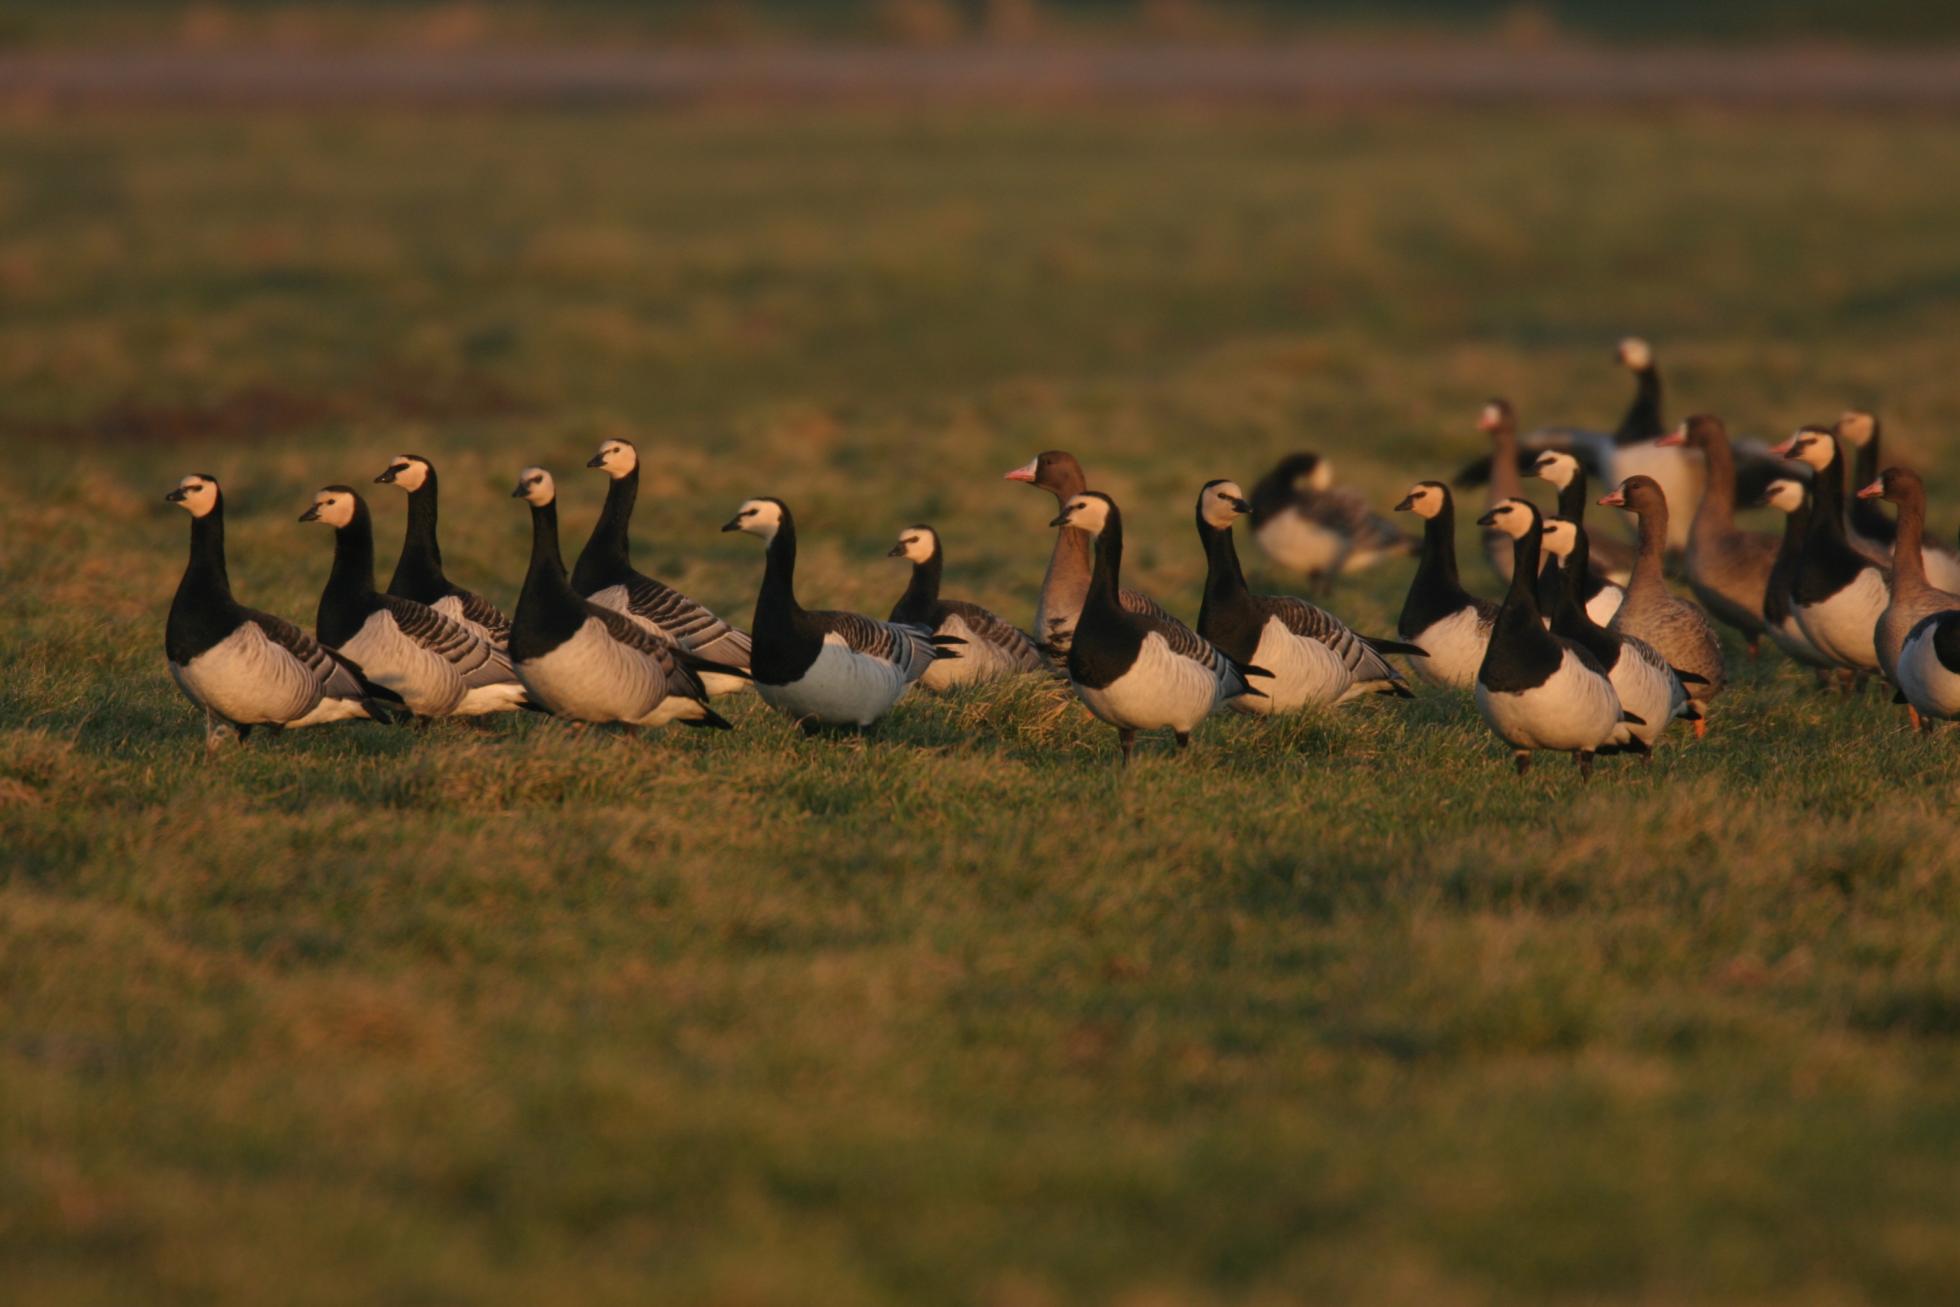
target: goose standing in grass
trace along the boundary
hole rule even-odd
[[[1875,627],[1875,646],[1882,672],[1901,691],[1900,662],[1907,639],[1923,621],[1942,613],[1960,610],[1960,595],[1937,587],[1929,581],[1921,548],[1926,510],[1926,495],[1921,477],[1907,469],[1896,467],[1887,469],[1858,493],[1866,504],[1882,498],[1898,506],[1888,604],[1880,616]],[[1906,698],[1916,727],[1921,715],[1910,695]]]
[[[1051,671],[1050,665],[1029,636],[980,605],[940,596],[944,551],[937,531],[928,525],[918,524],[905,528],[888,554],[913,563],[908,587],[888,616],[892,623],[920,628],[958,642],[958,658],[935,659],[920,677],[920,684],[929,691],[942,692],[1028,673]]]
[[[1876,623],[1889,602],[1889,570],[1856,549],[1848,538],[1844,500],[1843,452],[1829,428],[1807,425],[1776,449],[1780,453],[1812,468],[1812,514],[1791,585],[1792,612],[1813,646],[1839,668],[1840,681],[1848,686],[1863,675],[1880,669],[1875,640]]]
[[[1774,567],[1780,544],[1777,536],[1740,530],[1735,526],[1736,470],[1725,423],[1713,414],[1696,414],[1658,442],[1662,446],[1691,448],[1700,452],[1705,464],[1705,488],[1693,519],[1684,565],[1690,587],[1709,614],[1742,634],[1751,657],[1756,656],[1766,623],[1763,605],[1770,574]]]
[[[1525,500],[1510,500],[1495,506],[1479,520],[1479,525],[1497,527],[1512,535],[1516,553],[1512,578],[1476,681],[1475,698],[1479,711],[1495,734],[1512,749],[1518,774],[1526,772],[1535,750],[1573,752],[1582,778],[1589,779],[1594,753],[1630,740],[1629,727],[1646,724],[1627,714],[1603,668],[1584,647],[1547,629],[1537,598],[1542,526],[1537,509]]]
[[[1520,451],[1515,410],[1507,399],[1499,397],[1488,400],[1479,414],[1478,429],[1488,438],[1491,449],[1485,506],[1486,511],[1507,500],[1524,498],[1520,462]],[[1515,553],[1514,540],[1502,530],[1492,527],[1483,529],[1482,538],[1484,552],[1492,570],[1501,583],[1509,584]]]
[[[1610,626],[1614,633],[1638,637],[1658,651],[1671,667],[1699,679],[1688,692],[1696,712],[1695,732],[1698,739],[1705,737],[1707,704],[1726,687],[1725,666],[1717,634],[1706,613],[1694,604],[1670,594],[1663,575],[1663,555],[1668,538],[1668,503],[1663,489],[1650,477],[1634,476],[1599,500],[1600,504],[1625,508],[1638,518],[1639,547],[1626,595]]]
[[[794,583],[797,548],[796,524],[787,505],[775,498],[748,499],[721,530],[747,532],[767,544],[765,571],[754,614],[750,670],[763,700],[813,734],[825,727],[867,728],[883,716],[937,660],[961,656],[955,640],[920,627],[880,621],[854,613],[805,610],[797,600]]]
[[[1310,588],[1319,588],[1336,576],[1362,571],[1388,558],[1413,553],[1415,542],[1393,523],[1372,511],[1358,492],[1334,486],[1331,462],[1313,452],[1298,452],[1285,457],[1254,484],[1251,496],[1253,533],[1262,550],[1277,566],[1305,574]]]
[[[1095,542],[1091,581],[1069,654],[1068,671],[1071,684],[1095,717],[1117,728],[1123,763],[1129,763],[1137,730],[1168,728],[1174,733],[1180,751],[1188,746],[1190,732],[1219,706],[1239,696],[1262,694],[1248,679],[1272,677],[1265,669],[1238,662],[1176,619],[1132,612],[1119,602],[1123,534],[1120,511],[1108,495],[1088,491],[1071,498],[1051,526],[1087,531]]]
[[[1498,604],[1464,591],[1459,579],[1456,551],[1454,507],[1450,488],[1440,481],[1422,481],[1412,486],[1395,510],[1410,511],[1425,520],[1419,563],[1396,625],[1401,639],[1423,650],[1425,656],[1411,664],[1419,676],[1432,683],[1460,690],[1473,690],[1499,610]]]
[[[534,701],[555,714],[580,723],[617,723],[629,728],[656,727],[677,721],[686,726],[728,729],[730,724],[708,706],[702,671],[734,675],[736,670],[706,662],[618,611],[586,600],[571,588],[561,555],[554,478],[540,467],[524,468],[511,495],[529,503],[533,529],[531,557],[513,620],[509,649],[516,673]]]
[[[1865,410],[1850,410],[1841,415],[1833,430],[1840,441],[1854,451],[1850,489],[1854,491],[1873,483],[1879,477],[1881,434],[1879,418]],[[1892,564],[1897,526],[1873,500],[1854,495],[1848,502],[1847,520],[1848,534],[1854,546],[1881,564]],[[1922,538],[1921,551],[1925,576],[1931,586],[1960,594],[1960,555],[1941,545],[1927,542]]]
[[[1816,648],[1797,621],[1793,610],[1792,585],[1801,559],[1812,513],[1809,485],[1793,476],[1772,479],[1764,489],[1762,505],[1786,513],[1786,524],[1775,563],[1766,584],[1764,603],[1765,629],[1771,641],[1794,661],[1815,671],[1820,687],[1827,687],[1837,665]]]
[[[317,492],[299,522],[321,522],[334,529],[334,563],[317,608],[316,636],[323,645],[357,662],[368,680],[396,694],[417,717],[473,716],[522,708],[528,700],[507,655],[472,627],[450,619],[428,605],[375,590],[373,528],[366,504],[350,487],[334,484]]]
[[[410,453],[395,456],[384,471],[373,479],[379,484],[394,484],[407,492],[408,514],[404,542],[386,593],[429,606],[449,620],[465,625],[501,649],[507,641],[511,620],[491,602],[446,578],[437,537],[438,483],[435,469],[428,459]]]
[[[1623,635],[1598,624],[1578,602],[1571,583],[1589,572],[1587,532],[1579,525],[1560,517],[1544,522],[1542,532],[1545,551],[1560,558],[1563,564],[1555,578],[1553,568],[1546,568],[1540,585],[1552,632],[1584,646],[1605,671],[1624,710],[1640,721],[1629,725],[1628,748],[1646,756],[1675,717],[1694,716],[1683,677],[1652,646],[1632,635]]]
[[[1252,510],[1236,482],[1217,479],[1202,487],[1196,508],[1197,530],[1207,558],[1207,574],[1197,633],[1240,665],[1267,668],[1271,678],[1261,683],[1262,694],[1231,699],[1232,708],[1263,715],[1344,702],[1368,693],[1412,697],[1399,673],[1383,658],[1388,652],[1423,657],[1418,646],[1362,637],[1319,607],[1296,598],[1252,594],[1245,583],[1233,539],[1235,518]]]
[[[391,710],[377,700],[355,664],[330,652],[290,621],[237,604],[229,585],[225,550],[223,497],[217,479],[207,473],[186,476],[163,497],[191,514],[189,559],[168,613],[164,645],[171,675],[186,697],[206,714],[207,748],[246,738],[255,726],[274,730],[351,719],[390,720]]]
[[[1058,671],[1065,671],[1070,643],[1087,594],[1093,567],[1093,541],[1089,534],[1073,527],[1059,531],[1038,599],[1034,632],[1038,645],[1051,657]],[[1006,474],[1004,479],[1029,484],[1051,492],[1060,508],[1087,489],[1086,477],[1076,457],[1066,451],[1048,450]],[[1119,588],[1118,599],[1124,610],[1147,617],[1176,620],[1154,600],[1135,590]]]
[[[1625,597],[1625,582],[1630,579],[1634,555],[1622,542],[1608,538],[1592,539],[1589,532],[1593,560],[1581,581],[1580,600],[1591,619],[1602,626],[1610,622]],[[1584,527],[1587,479],[1583,467],[1572,454],[1561,451],[1547,451],[1535,457],[1532,472],[1554,486],[1558,493],[1558,516]]]
[[[630,559],[629,528],[637,497],[640,465],[636,447],[630,441],[615,439],[605,441],[586,466],[603,470],[609,479],[606,499],[590,538],[574,564],[569,581],[574,592],[602,606],[626,614],[670,642],[704,660],[747,672],[750,661],[750,637],[683,593],[635,570]],[[735,693],[750,684],[746,676],[704,670],[700,679],[712,697]]]

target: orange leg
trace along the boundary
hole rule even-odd
[[[1908,704],[1908,712],[1912,730],[1916,731],[1925,729],[1926,724],[1922,719],[1915,706]]]
[[[1697,718],[1693,724],[1695,738],[1699,741],[1705,739],[1706,731],[1706,722],[1705,718]]]

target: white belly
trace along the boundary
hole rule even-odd
[[[1566,649],[1560,667],[1544,685],[1522,692],[1492,693],[1479,682],[1474,693],[1478,709],[1495,733],[1514,748],[1532,750],[1591,751],[1610,741],[1620,728],[1621,706],[1608,681],[1584,666],[1570,649]]]
[[[316,707],[322,695],[312,674],[289,652],[266,636],[255,623],[248,623],[186,664],[170,664],[173,674],[189,699],[226,720],[244,725],[281,724],[297,721]]]
[[[1169,729],[1188,733],[1215,709],[1219,702],[1220,684],[1217,675],[1202,665],[1172,652],[1159,635],[1146,636],[1133,668],[1107,686],[1098,689],[1076,684],[1077,692],[1091,712],[1100,719],[1121,729]]]
[[[1941,549],[1922,548],[1922,557],[1928,581],[1933,587],[1955,593],[1960,593],[1960,557]]]
[[[867,726],[888,712],[910,684],[903,670],[883,660],[856,653],[836,637],[827,637],[816,660],[798,681],[779,686],[756,683],[757,694],[772,707],[796,720],[810,720],[825,724]]]
[[[665,680],[657,663],[612,639],[599,619],[589,617],[574,636],[550,652],[515,666],[517,676],[532,700],[556,714],[576,721],[659,725],[678,711],[677,705],[667,703]]]
[[[1787,616],[1779,623],[1767,623],[1766,630],[1772,641],[1789,656],[1795,660],[1810,666],[1829,667],[1833,663],[1821,653],[1810,640],[1795,617]]]
[[[369,617],[354,635],[338,647],[341,652],[359,664],[369,680],[398,694],[411,711],[424,716],[443,716],[452,713],[464,698],[466,688],[456,667],[403,634],[389,613],[380,610]]]
[[[1474,609],[1466,608],[1437,621],[1408,640],[1424,650],[1428,657],[1410,659],[1410,665],[1422,679],[1432,684],[1463,690],[1473,689],[1488,643],[1491,628],[1482,625]]]
[[[1272,673],[1271,679],[1252,678],[1265,697],[1244,694],[1229,701],[1235,710],[1261,716],[1338,703],[1353,683],[1347,666],[1322,642],[1295,634],[1277,618],[1268,618],[1250,663]]]
[[[1649,746],[1661,736],[1675,716],[1685,705],[1687,697],[1679,681],[1671,672],[1641,657],[1629,648],[1623,650],[1609,679],[1624,711],[1642,719],[1640,724],[1627,723],[1630,734]]]
[[[1588,615],[1595,625],[1606,627],[1618,611],[1625,597],[1624,589],[1617,585],[1610,585],[1602,588],[1585,606]]]
[[[1649,440],[1617,448],[1612,460],[1612,479],[1616,484],[1634,475],[1646,475],[1655,480],[1664,492],[1669,510],[1668,548],[1678,550],[1686,549],[1694,517],[1702,496],[1705,472],[1701,458],[1684,447],[1661,447]]]
[[[1887,586],[1879,571],[1865,568],[1849,584],[1821,604],[1806,606],[1793,604],[1793,610],[1804,634],[1824,657],[1845,667],[1872,670],[1879,669],[1875,639],[1876,622],[1890,601]]]
[[[1291,510],[1283,510],[1256,530],[1257,541],[1266,554],[1282,567],[1310,574],[1332,572],[1340,567],[1350,547],[1347,537],[1326,528]]]
[[[1910,704],[1923,715],[1943,719],[1960,718],[1960,677],[1940,662],[1934,644],[1935,625],[1929,622],[1917,628],[1904,644],[1897,666],[1897,683]]]

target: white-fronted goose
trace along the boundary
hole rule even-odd
[[[1595,551],[1606,551],[1608,559],[1604,560],[1595,552],[1586,574],[1581,580],[1580,601],[1595,622],[1602,625],[1609,623],[1624,598],[1624,584],[1631,574],[1633,552],[1618,540],[1592,539],[1589,532],[1589,542]],[[1548,451],[1536,456],[1532,469],[1535,475],[1551,483],[1558,491],[1558,516],[1583,527],[1587,497],[1587,478],[1583,467],[1572,454],[1562,451]]]
[[[746,672],[750,662],[750,637],[683,593],[634,569],[630,559],[629,529],[637,497],[640,463],[636,448],[630,441],[615,439],[605,441],[586,466],[603,470],[609,479],[606,500],[591,535],[572,568],[570,583],[575,592],[603,606],[626,614],[659,635],[700,658]],[[707,671],[700,678],[712,697],[730,694],[748,687],[747,677]]]
[[[1795,617],[1791,593],[1796,571],[1800,563],[1812,513],[1809,484],[1794,477],[1784,477],[1771,480],[1764,489],[1763,504],[1786,514],[1786,522],[1775,563],[1766,585],[1764,603],[1765,629],[1771,640],[1792,660],[1816,672],[1820,685],[1827,685],[1838,665],[1815,647]]]
[[[929,525],[916,524],[903,530],[888,556],[908,559],[913,564],[907,588],[888,616],[891,622],[923,629],[959,642],[957,658],[935,659],[919,679],[926,690],[942,692],[1023,674],[1053,670],[1031,638],[981,605],[940,596],[944,554],[938,532]]]
[[[1537,597],[1542,527],[1537,508],[1516,498],[1494,506],[1478,523],[1512,532],[1516,551],[1512,578],[1476,680],[1476,707],[1495,734],[1513,750],[1517,771],[1522,776],[1538,749],[1574,753],[1582,779],[1589,778],[1594,753],[1630,739],[1629,727],[1643,724],[1627,714],[1603,668],[1581,645],[1548,631]]]
[[[1473,690],[1499,610],[1497,603],[1467,593],[1460,583],[1457,565],[1453,498],[1448,487],[1440,481],[1416,482],[1395,509],[1414,512],[1425,521],[1418,566],[1396,625],[1399,637],[1423,650],[1426,656],[1411,664],[1419,676],[1433,683],[1464,691]]]
[[[511,495],[529,504],[533,530],[530,562],[514,616],[509,647],[515,670],[534,701],[559,716],[582,723],[615,723],[631,728],[660,726],[677,721],[686,726],[728,729],[729,724],[707,705],[708,694],[698,674],[703,670],[734,674],[734,669],[709,664],[618,611],[591,602],[573,591],[561,556],[554,478],[541,467],[524,468]]]
[[[1876,481],[1880,470],[1881,423],[1874,413],[1862,410],[1849,410],[1840,416],[1834,429],[1839,440],[1851,450],[1852,474],[1849,490],[1855,491]],[[1852,544],[1881,564],[1892,564],[1896,525],[1874,502],[1854,495],[1847,504],[1847,528]],[[1960,594],[1960,556],[1943,546],[1922,539],[1923,566],[1927,581],[1937,588]]]
[[[1339,575],[1361,571],[1387,558],[1413,552],[1415,542],[1391,522],[1372,511],[1359,493],[1333,485],[1332,463],[1313,452],[1290,453],[1255,483],[1250,497],[1253,535],[1266,555],[1282,568],[1304,573],[1311,587],[1317,587]]]
[[[1233,708],[1261,715],[1340,703],[1365,694],[1410,695],[1404,681],[1382,654],[1400,653],[1423,657],[1415,645],[1371,640],[1359,635],[1321,608],[1296,598],[1252,594],[1244,581],[1233,537],[1235,518],[1252,510],[1236,482],[1217,479],[1202,487],[1196,508],[1197,530],[1207,558],[1207,574],[1197,633],[1239,664],[1267,669],[1271,678],[1260,682],[1261,695],[1247,695],[1230,700]]]
[[[1875,646],[1882,671],[1897,687],[1900,683],[1899,664],[1906,640],[1922,621],[1941,613],[1960,610],[1960,595],[1932,585],[1928,578],[1920,545],[1924,528],[1926,498],[1922,478],[1908,469],[1896,467],[1887,469],[1858,493],[1861,501],[1869,503],[1882,498],[1898,506],[1888,605],[1879,617],[1875,630]],[[1907,696],[1917,726],[1918,709]]]
[[[437,537],[438,480],[431,461],[420,455],[403,454],[395,456],[374,482],[395,485],[407,492],[408,513],[404,542],[386,593],[431,607],[445,617],[469,627],[500,648],[507,642],[510,619],[489,600],[450,581],[445,574]]]
[[[1766,625],[1762,604],[1781,541],[1774,535],[1740,530],[1735,525],[1736,471],[1726,427],[1720,417],[1697,413],[1658,443],[1664,446],[1683,446],[1700,451],[1705,464],[1705,487],[1694,516],[1685,559],[1687,579],[1698,600],[1712,616],[1739,631],[1754,657]]]
[[[336,657],[290,621],[237,604],[230,588],[225,554],[223,497],[217,479],[209,474],[187,475],[163,497],[191,514],[190,550],[186,568],[172,601],[164,633],[169,672],[186,697],[206,715],[207,747],[215,748],[230,740],[243,740],[255,726],[273,730],[358,718],[388,720],[391,715],[349,660]]]
[[[1239,663],[1176,619],[1132,612],[1118,602],[1123,541],[1121,515],[1112,499],[1095,491],[1072,497],[1050,525],[1089,532],[1094,542],[1092,579],[1069,652],[1068,673],[1072,686],[1095,717],[1117,728],[1123,763],[1128,764],[1137,730],[1171,729],[1180,750],[1188,746],[1190,731],[1219,706],[1237,696],[1263,693],[1252,686],[1249,677],[1271,678],[1264,669]]]
[[[1073,527],[1059,530],[1039,595],[1033,635],[1059,671],[1065,671],[1068,648],[1089,587],[1093,566],[1093,541],[1089,534]],[[1077,459],[1066,451],[1048,450],[1006,474],[1004,479],[1029,484],[1054,494],[1059,509],[1087,489],[1086,477]],[[1147,617],[1173,620],[1165,609],[1143,593],[1127,588],[1118,590],[1119,604],[1127,611]]]
[[[1889,570],[1855,548],[1849,540],[1845,515],[1843,453],[1831,430],[1820,426],[1806,426],[1777,448],[1778,452],[1812,468],[1812,514],[1791,586],[1792,610],[1813,647],[1839,667],[1841,679],[1848,681],[1880,668],[1875,641],[1876,622],[1889,602]]]
[[[334,485],[319,490],[298,521],[324,523],[334,529],[334,562],[318,604],[315,635],[322,644],[359,664],[367,680],[394,692],[417,717],[473,716],[522,708],[528,700],[507,655],[474,628],[446,617],[428,605],[375,590],[372,522],[365,501],[348,486]]]
[[[1625,598],[1610,626],[1617,633],[1636,636],[1657,650],[1671,667],[1700,679],[1689,687],[1689,697],[1696,710],[1695,730],[1698,739],[1705,735],[1708,704],[1726,687],[1725,667],[1718,636],[1706,613],[1693,603],[1670,594],[1663,575],[1663,556],[1668,538],[1669,512],[1664,490],[1651,478],[1636,475],[1599,500],[1599,504],[1620,507],[1637,515],[1639,548]]]
[[[794,592],[797,534],[790,508],[777,498],[748,499],[721,530],[749,532],[767,545],[765,571],[754,614],[750,668],[759,697],[812,735],[825,727],[867,728],[881,718],[937,659],[960,656],[954,640],[919,627],[881,621],[855,613],[805,610]]]

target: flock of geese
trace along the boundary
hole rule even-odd
[[[938,693],[1023,675],[1064,676],[1091,714],[1114,728],[1126,764],[1138,731],[1169,730],[1181,750],[1202,720],[1223,708],[1263,716],[1412,691],[1390,656],[1405,657],[1421,682],[1468,693],[1523,774],[1536,751],[1571,752],[1584,778],[1597,755],[1650,752],[1677,718],[1700,735],[1727,678],[1716,622],[1736,630],[1754,657],[1762,639],[1848,691],[1874,672],[1893,684],[1917,727],[1960,715],[1960,556],[1924,542],[1925,487],[1911,470],[1879,466],[1880,423],[1864,411],[1800,430],[1773,449],[1731,440],[1721,419],[1703,414],[1665,428],[1659,370],[1645,342],[1624,341],[1618,358],[1635,375],[1635,398],[1616,432],[1553,427],[1521,433],[1511,404],[1492,399],[1478,417],[1491,454],[1458,474],[1458,485],[1486,483],[1485,550],[1505,593],[1499,602],[1466,591],[1458,569],[1453,491],[1444,480],[1418,481],[1395,507],[1422,520],[1418,541],[1333,480],[1328,461],[1309,452],[1288,456],[1246,493],[1230,479],[1205,483],[1194,514],[1208,569],[1195,629],[1122,580],[1124,516],[1066,451],[1047,451],[1005,475],[1055,496],[1057,536],[1029,634],[981,606],[941,595],[944,547],[931,525],[906,526],[890,553],[911,563],[909,583],[887,618],[803,608],[796,591],[797,526],[780,498],[749,499],[722,528],[760,537],[766,560],[749,632],[632,566],[629,535],[641,469],[633,443],[608,439],[587,464],[609,478],[604,508],[571,568],[563,562],[554,477],[538,466],[522,470],[512,494],[530,508],[531,559],[512,615],[447,577],[438,541],[438,476],[427,457],[398,455],[375,479],[407,494],[406,536],[391,580],[377,589],[371,510],[352,486],[325,486],[299,519],[333,528],[333,559],[312,632],[235,600],[226,567],[223,490],[211,474],[186,475],[166,497],[191,514],[189,560],[168,615],[165,644],[172,677],[204,715],[212,747],[252,732],[351,719],[398,721],[533,710],[584,724],[729,728],[712,701],[750,689],[810,734],[870,728],[916,683]],[[1234,528],[1242,516],[1267,557],[1318,587],[1394,555],[1418,555],[1394,639],[1363,636],[1308,599],[1253,592],[1240,566]],[[1633,517],[1634,543],[1588,530],[1585,519],[1591,478],[1612,488],[1596,501]],[[1780,536],[1739,529],[1736,509],[1761,504],[1786,514]],[[1556,512],[1548,517],[1522,493],[1528,475],[1556,489]],[[1694,601],[1669,589],[1668,564],[1677,561]]]

